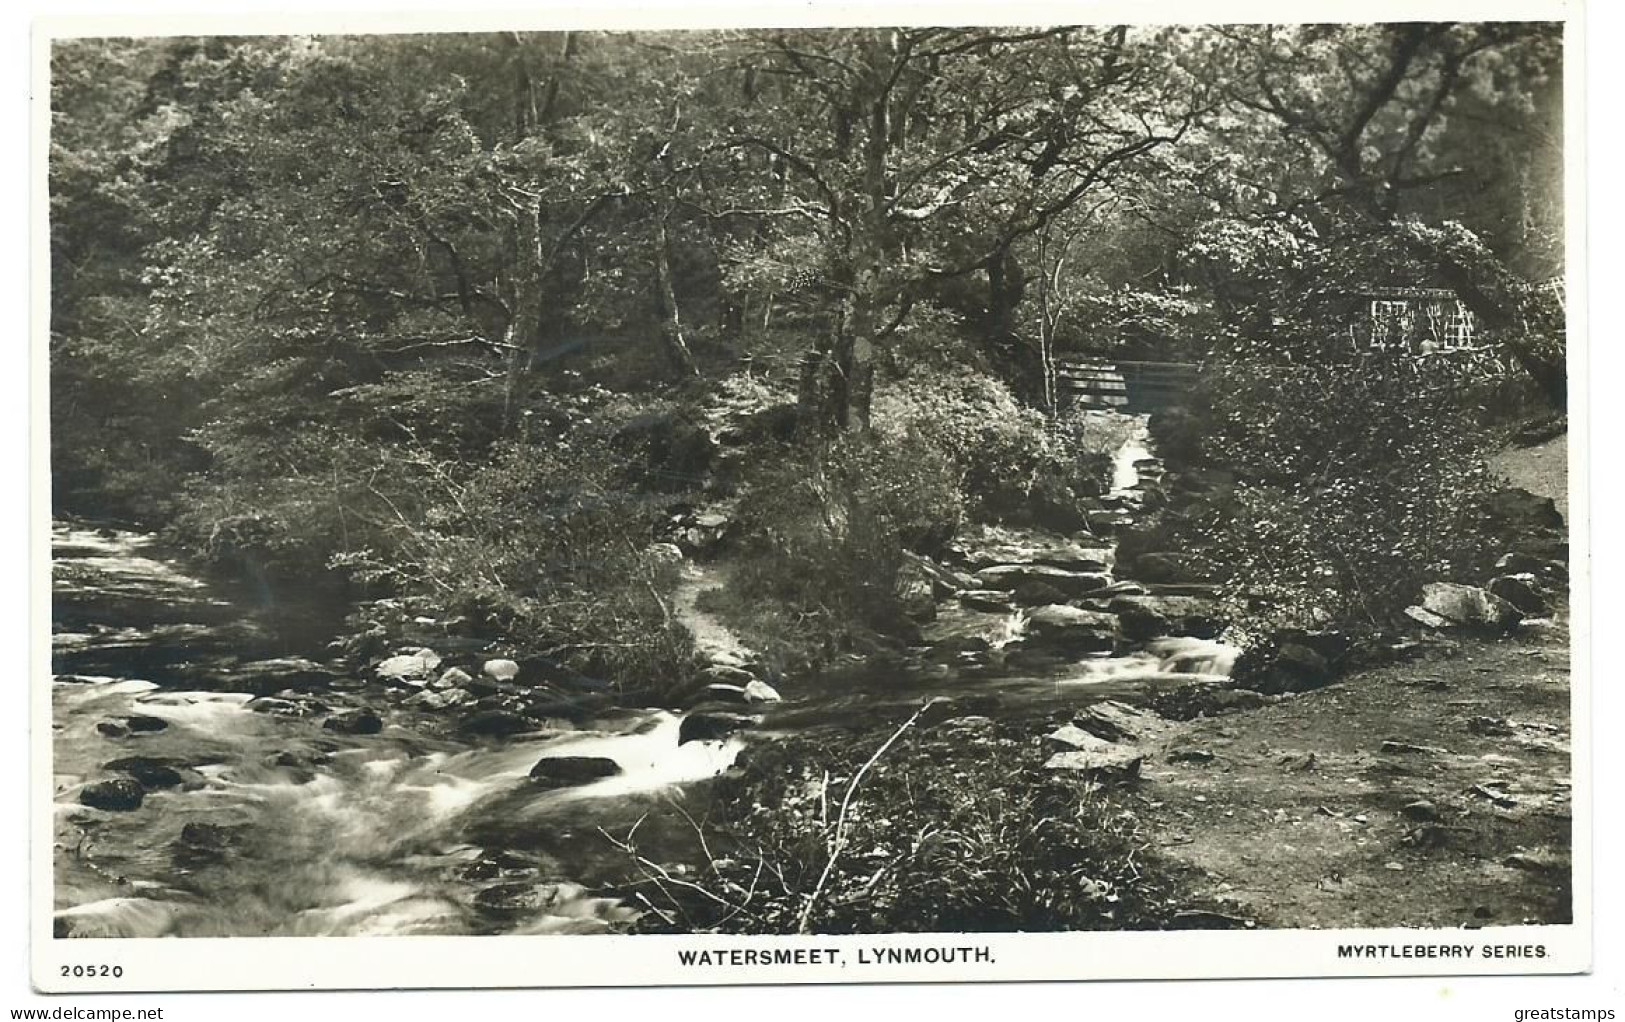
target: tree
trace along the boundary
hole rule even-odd
[[[1320,182],[1297,202],[1336,206],[1385,231],[1413,257],[1432,267],[1488,330],[1494,331],[1556,407],[1567,402],[1561,320],[1512,274],[1503,258],[1461,221],[1425,222],[1412,211],[1427,208],[1425,193],[1467,173],[1465,158],[1477,154],[1477,139],[1445,131],[1452,116],[1486,117],[1491,110],[1515,120],[1534,114],[1537,98],[1560,71],[1561,36],[1552,25],[1442,22],[1395,25],[1262,27],[1230,32],[1242,70],[1228,91],[1236,105],[1272,118],[1299,154],[1321,168]],[[1540,109],[1549,118],[1557,113],[1549,98]],[[1545,134],[1556,135],[1561,128],[1548,124]]]

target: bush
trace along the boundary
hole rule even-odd
[[[1036,410],[1022,406],[1005,385],[992,377],[962,368],[918,373],[877,390],[873,419],[876,430],[886,436],[914,435],[939,451],[955,467],[971,519],[1010,524],[1050,524],[1066,530],[1082,528],[1080,505],[1084,498],[1098,495],[1109,478],[1113,438],[1098,436],[1100,429],[1081,417],[1052,422]]]
[[[719,894],[721,902],[667,885],[664,916],[645,916],[647,928],[766,933],[796,933],[809,898],[817,891],[807,928],[815,933],[982,932],[1149,929],[1167,925],[1177,892],[1170,871],[1159,869],[1134,815],[1105,792],[1043,772],[1038,749],[989,725],[986,729],[909,731],[871,767],[852,794],[839,853],[821,889],[850,781],[887,738],[886,732],[810,735],[750,750],[748,766],[719,782],[705,828],[710,848],[726,852],[691,874],[698,885]]]
[[[841,437],[828,443],[786,449],[783,458],[756,468],[738,508],[739,559],[729,585],[738,602],[760,616],[764,603],[785,612],[779,622],[791,638],[827,650],[844,645],[855,629],[890,631],[902,626],[900,575],[907,551],[935,552],[952,538],[963,514],[952,468],[934,447],[912,434],[901,438]]]
[[[1425,367],[1404,358],[1369,358],[1351,364],[1283,367],[1213,366],[1204,385],[1216,392],[1204,446],[1213,460],[1236,475],[1232,488],[1191,504],[1165,522],[1176,546],[1214,561],[1244,615],[1271,625],[1385,627],[1417,596],[1422,583],[1469,574],[1484,556],[1483,511],[1493,482],[1484,463],[1486,436],[1467,400],[1473,380],[1447,366]]]

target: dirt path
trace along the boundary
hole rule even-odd
[[[1507,449],[1491,459],[1491,467],[1506,478],[1513,485],[1540,496],[1553,498],[1560,513],[1568,520],[1568,459],[1567,438],[1566,434],[1530,447],[1515,447]]]
[[[1567,632],[1550,628],[1534,636],[1501,642],[1466,640],[1419,661],[1358,672],[1333,686],[1247,712],[1188,722],[1166,739],[1144,768],[1146,813],[1167,855],[1191,869],[1197,889],[1221,902],[1226,913],[1270,927],[1321,928],[1384,926],[1448,927],[1567,921],[1571,917],[1569,691]]]

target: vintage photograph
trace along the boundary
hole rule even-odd
[[[1409,929],[1469,945],[1576,921],[1570,648],[1569,502],[1564,24],[1549,22],[1411,22],[63,36],[48,42],[50,642],[51,931],[56,939],[527,935],[957,935],[915,947],[985,953],[963,934]]]

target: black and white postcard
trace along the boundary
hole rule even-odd
[[[1581,28],[1574,5],[1534,2],[1497,8],[1168,4],[719,13],[127,18],[42,23],[36,40],[35,595],[33,982],[51,992],[844,983],[1584,972],[1592,962],[1586,528]]]

